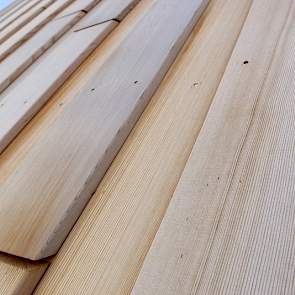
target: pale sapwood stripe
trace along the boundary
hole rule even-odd
[[[189,40],[127,140],[99,186],[97,191],[86,208],[75,227],[54,259],[51,266],[38,287],[34,294],[129,294],[136,279],[144,258],[154,237],[186,162],[213,98],[249,9],[251,1],[238,1],[234,3],[230,0],[216,0],[211,2]],[[103,55],[98,51],[98,56]]]
[[[48,266],[48,262],[33,262],[26,260],[19,259],[19,258],[0,253],[0,295],[28,295],[32,294],[32,293],[45,271]]]
[[[55,3],[54,2],[59,0],[43,0],[38,3],[31,9],[25,14],[21,16],[15,21],[3,30],[0,33],[0,45],[4,42],[10,37],[14,35],[16,33],[26,25],[28,24],[36,17],[46,10],[47,7],[51,7],[49,6]]]
[[[132,294],[210,294],[211,283],[205,280],[203,287],[208,289],[206,293],[197,288],[212,254],[211,249],[226,199],[229,193],[229,189],[235,175],[239,156],[251,125],[257,102],[265,84],[265,79],[273,60],[274,55],[283,30],[287,29],[285,22],[294,16],[294,2],[290,0],[281,1],[255,0],[253,4],[232,56],[214,100],[186,167],[182,176],[154,241],[145,261],[139,277]],[[220,261],[224,258],[223,253],[219,253]],[[216,291],[214,294],[229,294]],[[239,185],[239,181],[235,181],[234,185]],[[219,235],[226,236],[224,231]],[[208,272],[213,273],[212,267]],[[225,214],[224,218],[229,217]]]
[[[114,16],[122,14],[122,11],[129,13],[122,4],[131,9],[130,3],[139,1],[136,0],[103,0],[102,11],[99,5],[80,22],[65,36],[38,60],[17,80],[4,92],[0,96],[0,153],[2,151],[51,96],[83,61],[103,40],[119,23],[115,21],[109,21],[82,31],[75,31],[88,22],[88,17],[92,20],[96,19],[99,20],[104,19],[105,12],[109,11],[104,3],[104,1],[109,5],[117,7],[117,9],[112,9]],[[55,62],[61,55],[63,57],[60,63]]]
[[[45,26],[30,39],[21,46],[0,63],[0,93],[5,89],[21,74],[49,48],[68,31],[85,16],[85,12],[81,11],[59,19],[59,15]],[[79,3],[82,8],[94,7],[100,0],[79,0],[74,2],[74,4]],[[101,6],[98,10],[102,11]],[[72,3],[69,8],[74,5]],[[109,1],[105,0],[103,3]],[[77,30],[78,26],[75,30]]]
[[[156,2],[140,23],[121,44],[121,45],[97,71],[96,75],[68,105],[26,156],[19,163],[11,175],[1,178],[1,220],[4,230],[0,232],[0,248],[5,252],[35,260],[54,254],[59,248],[110,164],[172,63],[208,2],[204,1],[186,0],[184,5],[177,0],[162,0]],[[34,166],[31,165],[32,161],[34,157]],[[14,214],[11,214],[12,205]]]
[[[1,31],[9,25],[14,21],[18,19],[21,16],[26,13],[31,9],[37,4],[42,1],[40,0],[33,0],[31,1],[25,5],[15,13],[8,17],[8,16],[4,19],[0,21],[0,31]]]
[[[67,6],[71,4],[74,0],[50,0],[52,1],[44,2],[47,6],[42,9],[42,12],[33,19],[31,21],[21,28],[13,35],[4,42],[0,43],[0,62],[15,50],[26,41],[29,39],[43,27],[48,23],[54,19],[57,14],[64,10]]]

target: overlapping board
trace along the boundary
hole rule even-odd
[[[252,1],[240,1],[233,4],[231,0],[213,0],[210,4],[183,50],[138,122],[102,181],[98,189],[52,263],[35,292],[36,294],[129,294],[167,206],[176,186],[197,135],[202,126],[206,114],[231,54]],[[226,14],[228,21],[223,23]],[[211,58],[218,55],[219,59]]]
[[[205,122],[150,251],[146,258],[138,280],[131,294],[293,294],[295,289],[293,276],[294,272],[294,168],[294,117],[294,23],[295,5],[294,1],[256,0],[253,5]]]
[[[1,155],[0,190],[1,211],[0,220],[4,230],[0,232],[0,250],[5,252],[35,260],[54,254],[62,243],[111,162],[128,134],[175,58],[208,1],[198,1],[186,0],[185,5],[175,0],[169,2],[162,0],[156,2],[140,23],[121,44],[105,63],[98,70],[95,78],[87,84],[78,96],[73,97],[67,108],[63,109],[50,127],[40,137],[21,159],[14,153],[10,153],[9,149]],[[11,169],[10,164],[13,162],[17,164]]]

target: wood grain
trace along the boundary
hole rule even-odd
[[[120,151],[73,230],[58,253],[34,294],[48,294],[129,294],[166,209],[205,117],[220,81],[252,1],[237,1],[234,6],[231,0],[216,0],[211,2],[189,40]]]
[[[116,21],[112,21],[104,22],[99,25],[91,27],[86,30],[78,30],[85,27],[83,24],[87,24],[89,19],[93,20],[96,19],[100,20],[105,19],[104,16],[106,6],[105,3],[100,11],[100,4],[90,13],[53,47],[49,50],[36,62],[32,66],[27,72],[0,96],[0,153],[2,151],[51,96],[83,61],[104,39],[119,23]],[[107,4],[118,8],[119,10],[113,9],[114,15],[122,15],[122,11],[128,12],[122,4],[123,3],[131,9],[130,4],[138,0],[120,0],[110,1],[106,0]],[[63,56],[62,62],[57,63],[55,62],[59,56]],[[12,62],[15,62],[13,58]]]
[[[55,254],[97,186],[99,182],[149,100],[169,68],[204,8],[207,2],[187,0],[185,6],[174,0],[169,2],[162,0],[155,3],[151,10],[98,71],[95,78],[87,84],[82,92],[73,99],[30,151],[18,164],[9,176],[5,172],[0,176],[1,186],[0,192],[2,213],[0,217],[4,229],[0,234],[0,250],[34,260]],[[34,166],[32,170],[32,159],[34,159]]]
[[[294,132],[293,87],[289,88],[294,72],[294,21],[295,1],[255,0],[207,117],[162,223],[146,259],[132,294],[294,294],[294,219],[294,182],[293,155],[294,137],[289,135]]]
[[[29,295],[32,293],[38,282],[41,278],[49,264],[45,262],[31,262],[14,257],[3,254],[0,254],[0,295]]]

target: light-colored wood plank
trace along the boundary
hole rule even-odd
[[[100,11],[100,3],[96,8],[83,19],[76,27],[57,44],[48,51],[18,80],[0,96],[0,153],[9,143],[34,115],[71,74],[83,61],[103,40],[119,23],[115,21],[104,22],[98,26],[94,26],[86,30],[76,30],[82,27],[84,22],[88,24],[88,18],[93,19],[104,19],[105,5]],[[138,0],[103,0],[110,5],[118,8],[116,15],[122,14],[123,10],[128,13],[124,6],[114,4],[122,3],[131,8],[129,4]],[[57,57],[63,56],[62,62],[56,63]]]
[[[50,47],[60,38],[85,16],[86,13],[82,11],[78,11],[77,13],[68,15],[67,17],[59,18],[59,15],[46,25],[29,40],[0,63],[0,92],[7,88],[20,74],[36,60]],[[80,3],[81,7],[88,8],[96,4],[101,0],[79,0],[74,2],[74,4]],[[110,6],[110,1],[102,1]],[[69,8],[74,5],[73,4],[68,6]],[[120,2],[124,4],[124,1]],[[99,10],[103,10],[100,7]],[[79,28],[78,26],[75,30]]]
[[[0,174],[2,213],[0,219],[4,229],[0,234],[0,249],[4,252],[36,260],[56,253],[93,192],[149,100],[169,68],[208,1],[187,0],[183,6],[178,0],[168,1],[162,0],[155,2],[150,11],[97,72],[95,78],[87,84],[81,93],[72,99],[56,120],[9,175]],[[95,28],[95,26],[78,32],[82,32]],[[32,168],[32,156],[34,160],[34,168]],[[5,165],[5,160],[0,163]]]
[[[55,0],[44,0],[36,4],[25,14],[21,16],[15,21],[7,27],[0,32],[0,44],[4,42],[5,41],[19,30],[22,28],[36,17],[42,13],[48,7],[53,4]]]
[[[32,20],[24,26],[21,27],[20,30],[13,35],[4,42],[0,43],[0,61],[1,61],[14,51],[17,48],[30,38],[44,26],[54,18],[58,14],[75,0],[55,0],[53,1],[41,2],[42,6],[40,9],[42,9],[42,12]],[[0,39],[2,33],[6,31],[5,29],[0,35]],[[37,4],[36,6],[33,8],[37,8]],[[6,29],[8,29],[12,26],[10,26]]]
[[[14,257],[3,254],[0,253],[0,295],[29,295],[32,293],[45,271],[48,266],[48,262],[32,262],[24,260]]]
[[[124,145],[71,233],[58,253],[34,294],[129,294],[154,236],[181,174],[219,83],[251,3],[251,0],[233,2],[229,0],[213,0],[174,65]],[[219,59],[213,58],[218,55]]]
[[[294,24],[295,2],[291,0],[278,1],[274,0],[255,0],[207,117],[162,223],[146,259],[132,294],[178,294],[294,294],[294,171],[293,167],[294,127],[294,67],[289,65],[294,64]],[[291,35],[288,46],[284,48],[284,43]],[[287,57],[281,55],[284,50]]]

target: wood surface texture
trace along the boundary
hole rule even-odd
[[[5,166],[0,173],[1,221],[4,230],[0,232],[0,249],[4,252],[35,260],[55,254],[97,186],[99,182],[157,87],[172,63],[208,1],[186,0],[184,6],[177,0],[168,1],[162,0],[156,2],[146,16],[97,72],[96,77],[86,85],[79,95],[75,97],[38,141],[8,175]],[[9,164],[11,159],[5,160],[5,152],[0,165]]]
[[[164,214],[203,122],[220,81],[251,4],[251,0],[237,1],[234,6],[231,0],[215,0],[209,5],[183,50],[123,146],[76,225],[57,255],[33,295],[48,294],[129,294],[138,275],[140,268]],[[225,14],[228,21],[224,22]],[[119,38],[114,34],[113,39]],[[218,55],[218,59],[212,58]]]
[[[92,11],[56,44],[34,63],[30,69],[18,80],[0,95],[0,154],[10,142],[51,96],[68,78],[73,72],[85,59],[104,39],[119,23],[115,21],[102,22],[101,24],[87,28],[87,30],[79,30],[85,27],[83,24],[88,24],[88,19],[92,20],[96,19],[100,20],[104,18],[107,4],[117,7],[117,9],[113,8],[114,15],[123,15],[121,11],[125,11],[125,16],[129,12],[124,7],[130,7],[130,3],[137,2],[137,0],[116,0],[114,1],[104,0]],[[57,63],[56,61],[59,56],[63,56],[62,62]],[[102,10],[99,9],[102,3]],[[122,7],[122,2],[126,5]]]
[[[48,265],[48,262],[31,262],[14,257],[9,256],[5,254],[0,254],[0,295],[30,295],[33,291],[44,273]]]
[[[291,0],[278,1],[274,0],[254,0],[248,17],[207,117],[162,223],[146,259],[132,294],[162,294],[295,294],[294,233],[295,223],[294,186],[294,133],[295,129],[294,112],[294,55],[295,33],[294,26],[295,2]]]

